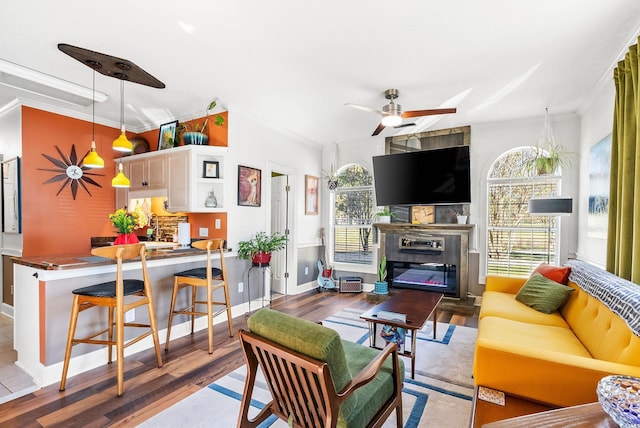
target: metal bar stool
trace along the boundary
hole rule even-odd
[[[115,259],[117,264],[116,280],[76,289],[72,291],[74,296],[61,382],[59,390],[64,392],[71,354],[72,346],[81,343],[108,345],[108,363],[112,363],[112,347],[116,345],[117,361],[117,395],[121,396],[124,391],[124,348],[138,342],[151,334],[154,344],[158,367],[162,367],[162,359],[159,344],[151,286],[145,258],[146,250],[144,244],[130,244],[95,248],[90,252],[94,255],[107,258]],[[96,306],[108,308],[108,325],[106,329],[83,338],[75,338],[76,327],[79,313]],[[133,259],[139,256],[141,260],[143,279],[123,279],[122,264],[123,260]],[[133,323],[125,322],[124,318],[126,312],[143,305],[147,305],[150,324]],[[124,327],[147,328],[146,332],[125,342]],[[107,340],[96,338],[107,333]],[[115,325],[115,341],[113,326]]]
[[[174,283],[165,346],[165,353],[169,350],[170,335],[174,314],[191,315],[191,335],[194,331],[195,315],[207,315],[209,354],[213,353],[213,318],[226,310],[230,337],[233,337],[232,317],[223,249],[224,239],[211,239],[193,242],[192,246],[199,249],[207,250],[207,263],[206,268],[196,268],[174,274]],[[175,310],[176,301],[179,290],[187,287],[191,287],[191,304],[183,309]],[[211,266],[211,250],[218,250],[220,254],[220,269]],[[197,287],[206,287],[207,300],[196,300]],[[213,301],[213,291],[223,288],[224,301]],[[206,312],[196,310],[196,305],[207,305]],[[213,305],[221,305],[225,307],[214,313]]]

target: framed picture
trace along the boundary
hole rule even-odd
[[[21,193],[20,170],[20,157],[16,157],[2,163],[2,231],[5,233],[21,233]]]
[[[305,175],[305,215],[318,215],[318,192],[319,178],[314,176]]]
[[[203,161],[203,178],[219,178],[219,162],[217,161]]]
[[[238,165],[238,206],[244,206],[261,207],[261,170],[245,166]]]
[[[160,126],[158,142],[158,146],[157,150],[162,150],[174,147],[174,142],[175,142],[178,123],[177,120],[162,125]]]

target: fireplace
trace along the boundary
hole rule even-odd
[[[468,285],[468,238],[472,225],[415,225],[403,223],[392,223],[390,224],[375,224],[380,233],[380,253],[383,249],[387,259],[387,279],[391,288],[408,288],[427,291],[441,292],[448,297],[462,299],[466,299]]]

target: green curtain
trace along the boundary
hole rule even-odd
[[[630,47],[629,51],[614,71],[614,77],[616,92],[612,135],[610,189],[607,253],[607,270],[619,276],[630,280],[635,283],[640,283],[640,126],[640,101],[638,44]]]

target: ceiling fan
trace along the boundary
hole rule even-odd
[[[401,106],[393,101],[400,95],[398,89],[389,89],[384,92],[385,99],[390,100],[389,104],[383,106],[381,111],[372,108],[351,103],[346,103],[345,105],[365,111],[374,113],[382,116],[381,122],[371,136],[377,136],[385,127],[390,126],[396,128],[415,125],[415,123],[402,124],[402,119],[425,116],[456,113],[456,108],[448,108],[408,111],[403,112]]]

